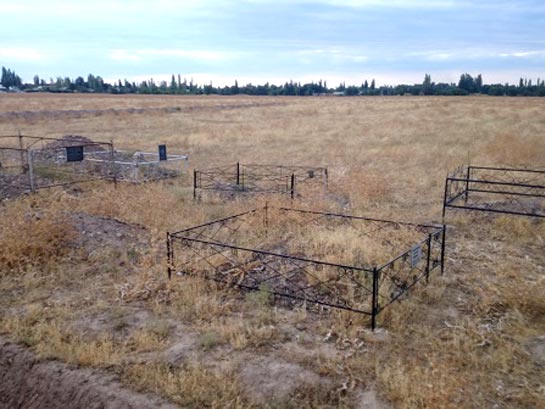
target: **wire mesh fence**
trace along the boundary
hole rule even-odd
[[[167,154],[166,145],[159,145],[158,153],[144,152],[134,152],[115,150],[112,142],[97,142],[81,136],[66,136],[62,138],[54,138],[20,135],[0,136],[0,200],[41,189],[100,180],[121,181],[136,183],[154,181],[181,176],[187,169],[188,155]]]
[[[409,294],[409,290],[422,280],[427,281],[432,271],[440,269],[443,273],[446,226],[415,224],[322,212],[266,206],[233,216],[173,233],[167,233],[169,277],[176,276],[194,275],[249,290],[259,290],[273,294],[280,303],[287,306],[301,305],[319,310],[342,309],[369,316],[371,327],[375,329],[378,315],[389,305]]]
[[[40,189],[86,182],[104,179],[115,180],[115,170],[113,164],[113,144],[106,142],[95,142],[82,137],[52,138],[17,135],[18,136],[0,136],[0,197],[5,198],[25,192],[33,192]],[[104,163],[98,164],[86,159],[88,155],[98,152],[104,154],[105,159]]]

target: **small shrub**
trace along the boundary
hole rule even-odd
[[[273,296],[268,288],[263,284],[258,291],[252,291],[246,294],[245,297],[246,302],[248,303],[250,307],[254,307],[261,308],[267,307],[271,305],[273,301]]]
[[[219,338],[217,333],[213,331],[209,331],[202,334],[199,338],[199,344],[204,351],[208,351],[212,349],[217,345],[220,343]]]
[[[1,218],[0,239],[0,275],[23,270],[29,266],[44,266],[67,253],[69,249],[69,244],[76,234],[74,229],[63,215],[53,212],[36,212],[31,209],[19,209],[12,207],[7,209]]]

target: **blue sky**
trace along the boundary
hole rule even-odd
[[[461,72],[482,73],[485,82],[518,82],[518,77],[545,78],[545,0],[479,1],[453,0],[291,0],[254,0],[230,1],[225,0],[179,1],[170,0],[140,1],[97,0],[82,2],[57,0],[27,1],[0,0],[0,64],[13,69],[28,82],[37,73],[43,78],[95,74],[111,81],[125,78],[138,81],[152,77],[156,80],[169,79],[172,72],[201,83],[232,84],[236,78],[241,83],[281,83],[291,80],[304,82],[326,80],[331,87],[344,80],[348,84],[357,84],[375,78],[378,84],[389,84],[421,82],[425,73],[430,73],[434,81],[457,81]]]

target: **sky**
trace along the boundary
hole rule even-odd
[[[461,73],[482,74],[485,83],[517,83],[520,77],[545,79],[545,0],[428,0],[242,0],[238,1],[218,0],[157,0],[153,1],[123,0],[66,1],[60,0],[0,0],[0,65],[12,69],[29,83],[36,74],[43,78],[88,76],[89,72],[110,81],[170,80],[172,73],[201,84],[225,85],[269,82],[277,85],[291,80],[302,83],[325,80],[329,86],[356,84],[376,79],[377,85],[388,85],[421,83],[425,73],[430,73],[434,82],[457,82]]]

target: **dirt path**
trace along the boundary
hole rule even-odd
[[[100,109],[58,110],[20,111],[0,112],[0,120],[19,118],[31,120],[37,119],[52,118],[60,119],[67,118],[79,118],[91,115],[95,116],[108,115],[142,114],[155,113],[186,113],[200,111],[214,111],[244,109],[249,108],[260,107],[283,106],[288,104],[284,102],[249,102],[247,103],[225,104],[185,106],[158,107],[140,108],[116,108]]]
[[[178,407],[154,396],[134,392],[122,386],[113,375],[109,375],[97,370],[75,368],[55,361],[48,361],[40,362],[33,353],[21,346],[15,345],[0,337],[0,408],[12,409],[21,408],[34,408],[47,409],[60,408],[67,409],[72,408],[105,409],[154,408],[175,408]]]

